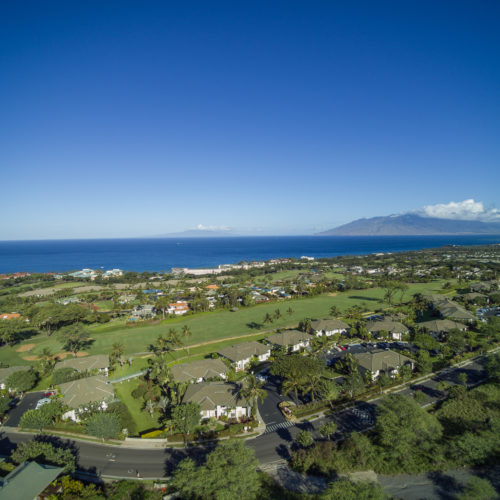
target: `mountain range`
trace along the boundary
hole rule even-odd
[[[317,234],[321,236],[375,236],[416,235],[458,235],[491,234],[500,234],[500,222],[487,222],[426,217],[416,214],[406,213],[408,214],[384,216],[360,219]]]

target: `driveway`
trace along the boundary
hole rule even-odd
[[[22,416],[26,411],[35,409],[37,402],[41,399],[43,395],[47,391],[39,391],[37,392],[27,393],[23,398],[18,404],[18,405],[9,411],[8,415],[8,419],[4,424],[10,427],[18,427]]]

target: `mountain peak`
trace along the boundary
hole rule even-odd
[[[479,234],[500,234],[500,223],[496,222],[485,222],[466,220],[446,219],[431,217],[426,217],[413,213],[406,213],[406,214],[383,216],[359,219],[324,232],[318,233],[316,235],[325,236],[335,235],[352,236],[386,236],[405,235],[456,235]]]

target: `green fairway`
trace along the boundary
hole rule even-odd
[[[324,295],[302,299],[284,300],[277,303],[263,304],[247,308],[241,308],[235,312],[225,311],[208,312],[185,317],[169,319],[153,324],[125,325],[124,320],[115,320],[111,323],[90,327],[90,334],[93,340],[92,344],[83,350],[89,354],[105,354],[110,352],[113,343],[120,342],[124,344],[126,355],[149,352],[149,345],[160,335],[166,335],[170,328],[175,328],[179,333],[184,325],[188,326],[193,334],[187,340],[192,346],[209,342],[247,335],[258,336],[259,332],[294,326],[304,318],[319,318],[328,317],[330,308],[333,304],[342,311],[354,305],[360,305],[372,310],[388,304],[379,301],[384,297],[384,291],[379,288],[364,290],[352,290],[334,295]],[[46,346],[54,353],[62,352],[62,347],[55,334],[49,337],[42,334],[13,347],[6,346],[0,349],[0,361],[11,365],[28,363],[22,356],[36,355]],[[416,292],[436,293],[441,290],[444,279],[436,282],[411,284],[403,299],[408,300]],[[271,324],[262,323],[267,312],[272,315],[276,309],[280,309],[282,317]],[[209,345],[191,349],[191,354],[202,354],[213,351],[215,346]],[[35,344],[29,352],[15,352],[24,344]],[[291,315],[285,312],[290,308],[294,311]],[[233,342],[248,340],[244,337]]]

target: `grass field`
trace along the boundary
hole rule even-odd
[[[115,384],[114,383],[115,394],[128,408],[133,418],[137,425],[137,431],[140,433],[149,430],[157,429],[160,425],[157,416],[157,412],[155,412],[152,419],[148,412],[143,410],[142,405],[142,400],[139,400],[132,397],[131,392],[137,387],[140,382],[139,379],[133,379],[131,380]]]
[[[354,305],[366,306],[370,311],[385,304],[380,301],[385,293],[382,289],[376,288],[366,290],[354,290],[334,295],[323,295],[309,298],[288,300],[270,304],[263,304],[248,308],[242,308],[235,312],[225,311],[217,311],[164,320],[155,324],[141,324],[126,326],[123,319],[90,328],[90,334],[93,340],[92,344],[83,350],[90,355],[109,353],[114,342],[123,342],[127,355],[149,352],[149,345],[160,335],[165,335],[171,327],[180,332],[183,326],[187,324],[193,335],[187,340],[192,347],[189,354],[198,355],[213,352],[223,344],[265,337],[267,332],[279,328],[296,326],[299,321],[307,317],[314,318],[328,317],[330,306],[335,305],[342,311]],[[47,347],[54,353],[62,352],[62,346],[55,334],[50,337],[42,334],[11,347],[6,345],[0,349],[0,362],[12,365],[30,363],[22,357],[39,354],[43,348]],[[444,280],[427,283],[410,285],[403,299],[407,301],[414,293],[421,292],[436,293],[441,290]],[[266,313],[273,314],[276,309],[280,309],[282,317],[271,324],[262,323]],[[27,344],[34,344],[28,352],[17,352]],[[193,347],[207,342],[217,342],[217,344],[210,344]],[[289,307],[294,311],[290,316],[286,311]],[[229,337],[243,337],[225,342]]]

